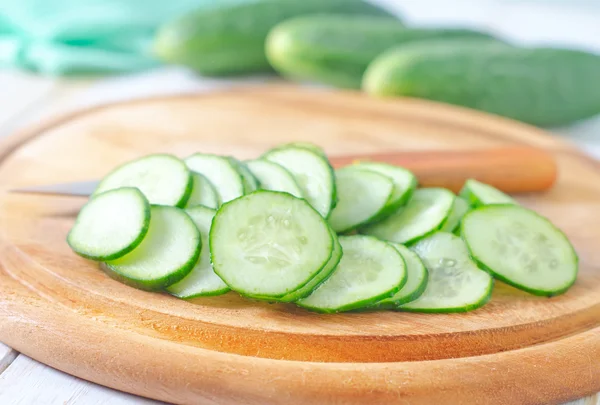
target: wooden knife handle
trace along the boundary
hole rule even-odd
[[[548,190],[554,183],[557,176],[557,168],[555,160],[549,153],[539,149],[528,147],[505,147],[484,150],[454,151],[394,152],[379,154],[332,157],[331,161],[334,167],[338,167],[364,160],[370,160],[388,163],[404,167],[414,172],[421,186],[432,187],[445,187],[455,192],[459,191],[467,179],[473,178],[491,185],[507,193],[516,193]]]

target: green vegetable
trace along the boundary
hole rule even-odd
[[[314,311],[328,313],[346,311],[366,307],[382,299],[392,296],[403,287],[407,279],[406,265],[399,251],[389,244],[372,237],[359,235],[343,236],[339,238],[344,253],[335,271],[329,278],[307,297],[296,302],[300,306]]]
[[[398,292],[391,297],[382,300],[372,305],[373,308],[382,309],[398,309],[399,306],[415,300],[423,294],[427,285],[429,275],[427,270],[419,257],[415,253],[404,246],[396,243],[389,242],[401,255],[405,261],[407,273],[407,282]]]
[[[311,294],[314,290],[329,278],[335,271],[343,255],[342,248],[337,236],[334,231],[330,228],[330,232],[334,241],[334,247],[330,258],[326,265],[306,284],[297,290],[282,297],[277,299],[277,301],[284,302],[292,302],[306,297]]]
[[[365,227],[360,230],[361,233],[371,235],[384,240],[404,244],[412,243],[440,229],[450,214],[456,197],[451,191],[441,188],[424,188],[416,190],[407,205],[381,221]]]
[[[137,188],[125,187],[107,191],[98,195],[87,203],[81,210],[77,217],[76,221],[67,238],[67,244],[78,254],[89,259],[101,261],[116,259],[125,255],[137,247],[142,241],[148,231],[150,220],[150,206],[147,199]]]
[[[479,269],[471,259],[464,243],[459,236],[444,232],[437,232],[414,244],[412,249],[420,258],[428,271],[429,276],[425,291],[415,300],[400,306],[399,309],[414,312],[464,312],[476,309],[484,305],[490,300],[493,286],[493,278],[487,273]]]
[[[522,49],[506,47],[460,47],[449,51],[439,47],[420,46],[407,49],[399,48],[386,52],[374,60],[368,68],[363,79],[363,89],[371,94],[381,96],[408,96],[429,99],[459,105],[493,113],[536,125],[547,126],[567,124],[600,113],[600,56],[576,50],[540,48],[536,49]]]
[[[384,163],[363,161],[354,165],[355,168],[374,172],[384,175],[392,180],[393,184],[393,191],[382,212],[373,219],[375,222],[381,220],[396,212],[398,209],[406,204],[412,196],[417,186],[417,180],[414,174],[408,170],[400,167]]]
[[[154,154],[128,162],[116,168],[104,177],[94,192],[94,196],[115,189],[125,187],[135,187],[142,192],[151,204],[167,205],[181,207],[185,206],[192,192],[194,183],[192,175],[183,162],[175,156],[164,154]]]
[[[302,198],[302,192],[291,173],[280,165],[277,164],[264,159],[257,159],[255,160],[245,162],[248,168],[258,180],[260,184],[260,188],[266,190],[287,192],[299,198]]]
[[[460,192],[460,197],[468,202],[470,206],[477,207],[482,205],[497,204],[518,204],[514,199],[492,186],[473,179],[468,179],[464,185]]]
[[[227,157],[208,154],[197,153],[185,159],[186,166],[194,172],[202,174],[214,187],[221,203],[223,203],[244,195],[247,185],[238,169],[237,161]]]
[[[290,172],[299,186],[303,196],[324,218],[328,218],[332,210],[337,203],[337,192],[333,168],[324,154],[320,153],[318,149],[291,144],[272,149],[263,155],[263,158],[280,165]]]
[[[180,281],[168,287],[167,291],[173,295],[183,299],[189,299],[204,296],[212,296],[224,294],[229,291],[228,287],[214,272],[210,260],[210,252],[208,239],[210,231],[211,223],[216,211],[202,206],[197,206],[186,210],[187,213],[194,222],[200,233],[202,242],[200,256],[194,267],[187,276]]]
[[[219,206],[219,196],[214,186],[210,183],[206,177],[199,173],[192,172],[193,182],[193,187],[192,192],[186,204],[186,209],[200,205],[210,208],[215,209]]]
[[[389,16],[387,12],[376,6],[361,0],[263,0],[240,4],[226,4],[222,7],[204,8],[168,23],[159,30],[154,45],[155,52],[159,58],[167,62],[189,66],[202,74],[215,75],[241,74],[251,72],[267,71],[271,69],[265,56],[264,49],[265,38],[272,27],[289,18],[301,15],[332,12],[344,14],[359,14]]]
[[[429,29],[405,28],[400,21],[382,17],[371,16],[316,15],[298,17],[283,22],[275,27],[268,36],[266,47],[266,54],[272,66],[283,75],[298,79],[306,79],[341,87],[360,88],[362,77],[369,63],[380,54],[390,48],[399,45],[434,39],[455,40],[463,39],[468,40],[476,39],[488,42],[493,40],[489,34],[465,29],[453,29],[449,28]]]
[[[339,199],[338,203],[331,213],[329,220],[331,226],[337,233],[344,233],[353,230],[377,217],[385,208],[386,204],[392,196],[394,185],[390,178],[382,174],[373,171],[361,170],[355,166],[349,166],[335,171],[336,185]]]
[[[563,293],[575,282],[578,270],[578,257],[573,247],[565,235],[545,218],[526,208],[516,205],[485,205],[468,213],[462,221],[461,234],[468,248],[470,254],[480,267],[487,270],[497,278],[518,288],[536,295],[551,296]]]
[[[176,207],[151,205],[149,228],[141,243],[129,253],[117,259],[106,262],[106,270],[112,277],[141,289],[156,290],[167,287],[179,281],[188,275],[197,262],[201,251],[202,243],[200,234],[194,222],[186,212]]]
[[[212,265],[215,272],[230,288],[244,295],[258,299],[275,300],[299,289],[312,280],[328,263],[334,251],[336,238],[324,218],[303,199],[296,198],[287,193],[260,190],[224,204],[217,212],[212,222],[209,239]]]

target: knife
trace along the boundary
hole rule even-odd
[[[445,187],[457,193],[467,179],[473,178],[491,185],[507,193],[542,191],[550,188],[556,180],[557,174],[556,162],[550,153],[540,149],[529,147],[502,147],[493,149],[458,151],[433,151],[399,152],[338,156],[331,156],[330,160],[333,166],[337,168],[364,160],[383,162],[404,167],[414,172],[422,187]],[[83,181],[15,188],[10,192],[74,196],[90,196],[98,185],[98,180]]]

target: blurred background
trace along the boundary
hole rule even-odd
[[[30,122],[65,109],[79,108],[95,104],[150,95],[210,90],[241,83],[282,80],[271,73],[250,72],[220,77],[200,73],[195,69],[156,58],[153,44],[159,27],[194,10],[227,7],[233,4],[254,0],[183,0],[171,1],[133,0],[3,0],[0,15],[0,136],[5,135]],[[436,0],[371,0],[401,18],[407,27],[460,27],[483,31],[516,45],[562,47],[600,54],[600,2],[596,0]],[[600,156],[600,116],[549,126],[554,133],[571,138],[586,151]],[[600,70],[596,64],[588,73],[600,83]],[[309,78],[300,82],[329,85]]]

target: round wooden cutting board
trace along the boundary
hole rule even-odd
[[[0,147],[0,341],[59,370],[121,390],[174,403],[234,405],[418,404],[556,404],[600,391],[600,165],[533,127],[470,111],[417,100],[375,100],[359,94],[281,87],[255,87],[208,94],[149,99],[104,106],[70,115],[13,137]],[[153,152],[168,152],[184,156],[200,151],[250,158],[281,142],[310,141],[322,145],[330,155],[433,149],[471,149],[524,143],[551,150],[558,162],[559,180],[550,192],[519,198],[521,202],[547,216],[570,236],[580,256],[580,275],[574,287],[562,296],[551,298],[534,297],[497,282],[492,301],[480,310],[464,314],[421,314],[384,312],[317,315],[291,305],[256,303],[233,294],[185,302],[163,294],[139,291],[108,278],[97,265],[74,255],[65,243],[66,234],[85,199],[6,193],[13,186],[48,184],[99,178],[119,163]]]

